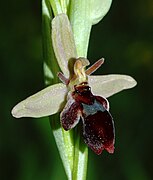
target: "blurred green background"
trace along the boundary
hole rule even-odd
[[[153,98],[153,6],[153,0],[137,0],[133,1],[123,0],[114,0],[111,8],[108,14],[98,25],[94,26],[91,35],[88,58],[92,63],[101,57],[105,57],[105,64],[95,74],[106,74],[115,73],[128,74],[132,76],[137,80],[138,84],[134,89],[128,90],[109,98],[111,108],[111,112],[114,118],[116,130],[115,154],[111,155],[106,152],[99,156],[96,155],[89,149],[89,164],[87,180],[149,180],[153,179],[153,154],[153,120],[152,116],[153,108],[152,102]],[[7,180],[65,180],[66,178],[54,140],[51,132],[49,123],[47,119],[34,119],[30,118],[14,119],[10,113],[12,107],[21,100],[43,88],[42,50],[41,33],[41,1],[23,1],[16,0],[12,1],[1,1],[0,22],[0,51],[1,73],[0,78],[1,82],[0,105],[0,167],[0,180]]]

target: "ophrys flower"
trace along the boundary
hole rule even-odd
[[[15,106],[12,111],[13,116],[17,118],[24,117],[39,117],[48,116],[56,113],[61,111],[61,123],[65,130],[72,129],[79,121],[81,117],[82,120],[84,141],[93,149],[95,153],[100,154],[104,148],[109,152],[112,153],[114,149],[114,127],[112,117],[109,112],[109,107],[108,100],[104,99],[124,89],[132,88],[136,85],[136,81],[132,77],[125,75],[114,75],[94,76],[90,76],[91,73],[102,64],[102,60],[98,61],[95,65],[85,71],[85,67],[89,65],[89,61],[84,58],[78,58],[77,55],[71,27],[68,20],[67,15],[62,14],[55,17],[52,23],[52,37],[55,54],[63,74],[59,73],[59,77],[64,83],[60,83],[52,85],[37,93],[24,100]]]

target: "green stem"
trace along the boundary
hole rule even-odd
[[[84,180],[86,179],[87,171],[88,154],[88,149],[86,145],[83,141],[83,140],[80,135],[81,134],[80,129],[80,127],[78,127],[74,130],[76,130],[75,133],[74,137],[75,141],[74,148],[75,146],[74,153],[74,157],[73,174],[73,180]]]

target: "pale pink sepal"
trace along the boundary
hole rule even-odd
[[[48,116],[56,113],[60,111],[62,111],[61,110],[65,104],[64,102],[67,94],[67,89],[66,85],[62,84],[63,83],[59,83],[50,86],[46,88],[31,96],[17,104],[12,110],[12,115],[17,118],[26,117],[35,117],[35,118],[39,117]]]
[[[115,74],[111,74],[109,75],[105,75],[89,76],[88,79],[89,85],[91,88],[91,90],[95,96],[96,95],[102,96],[106,98],[112,96],[112,95],[117,93],[123,90],[128,89],[133,87],[137,84],[135,80],[130,76],[126,75]]]

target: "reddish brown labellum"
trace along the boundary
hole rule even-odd
[[[108,102],[105,98],[98,96],[94,96],[91,91],[90,88],[87,83],[82,83],[79,85],[74,86],[74,91],[69,93],[67,103],[65,107],[61,113],[61,123],[64,129],[67,130],[71,129],[77,125],[80,119],[81,121],[82,119],[83,129],[82,127],[84,142],[97,154],[101,154],[102,150],[106,149],[109,153],[113,153],[114,151],[114,125],[112,117],[108,110],[109,108]]]

